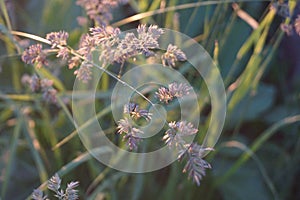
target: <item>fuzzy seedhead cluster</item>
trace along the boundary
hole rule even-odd
[[[161,101],[160,102],[168,103],[168,102],[173,100],[176,96],[176,98],[180,98],[189,94],[192,89],[191,87],[184,83],[178,83],[174,82],[170,84],[169,83],[168,88],[162,87],[160,87],[156,93],[155,92],[157,98]]]
[[[27,64],[37,64],[37,68],[39,68],[43,66],[44,65],[48,65],[48,61],[46,59],[46,53],[42,50],[43,46],[40,44],[35,44],[37,45],[32,45],[27,49],[26,50],[22,55],[22,60]]]
[[[42,92],[42,96],[45,101],[48,102],[52,103],[56,103],[56,98],[57,90],[52,87],[53,85],[53,81],[45,78],[42,79],[40,78],[36,75],[30,76],[26,74],[24,76],[23,74],[22,80],[21,80],[23,84],[27,85],[30,87],[31,91],[37,93]]]
[[[75,4],[79,5],[85,9],[86,13],[90,19],[96,22],[97,24],[102,25],[108,25],[109,23],[112,19],[113,18],[111,10],[121,4],[125,4],[129,1],[127,0],[77,0]]]
[[[62,31],[58,32],[54,32],[47,34],[46,38],[51,45],[51,48],[57,52],[57,57],[67,61],[70,69],[80,66],[74,73],[81,81],[87,82],[91,77],[91,69],[93,66],[93,52],[99,52],[98,60],[102,63],[102,67],[114,63],[120,63],[122,67],[127,60],[142,54],[148,57],[156,55],[154,51],[160,48],[158,41],[159,37],[164,33],[163,29],[159,28],[155,24],[148,27],[145,25],[139,25],[137,29],[137,36],[132,32],[127,32],[123,38],[122,33],[119,28],[113,28],[109,26],[103,27],[105,26],[90,28],[90,34],[84,34],[79,41],[78,49],[74,50],[67,46],[68,33]],[[43,49],[41,44],[35,44],[25,50],[22,56],[23,61],[28,64],[36,64],[37,68],[41,67],[48,64],[47,57],[47,52],[51,51],[48,49]],[[187,59],[184,53],[174,45],[170,44],[166,52],[161,56],[162,62],[165,66],[169,65],[170,66],[175,67],[175,61],[183,61]]]
[[[79,182],[72,182],[68,183],[66,188],[65,190],[61,189],[61,181],[62,181],[58,174],[53,175],[48,182],[48,186],[47,184],[48,189],[55,193],[54,197],[55,197],[59,200],[75,200],[79,199],[78,192],[75,188],[79,186]],[[49,200],[43,193],[40,189],[35,189],[32,195],[32,199],[35,200]]]
[[[139,109],[139,105],[135,103],[131,103],[124,105],[123,114],[124,114],[124,118],[118,121],[117,132],[120,134],[124,134],[123,137],[123,141],[126,141],[126,145],[128,146],[129,150],[136,150],[138,149],[138,145],[141,141],[142,139],[138,137],[138,134],[143,134],[143,131],[136,127],[135,126],[130,120],[131,119],[135,119],[133,120],[137,121],[142,118],[143,118],[147,121],[151,120],[152,113],[150,113],[146,110],[142,109]]]
[[[282,23],[280,27],[282,31],[283,31],[289,36],[290,36],[296,33],[299,37],[300,35],[300,15],[298,15],[292,20],[293,21],[289,24]],[[273,3],[271,8],[276,10],[276,13],[280,16],[284,18],[291,18],[292,16],[290,10],[290,8],[288,2],[284,1],[282,2],[278,1]]]
[[[166,130],[162,139],[170,148],[176,148],[179,153],[177,158],[180,161],[187,159],[183,172],[187,172],[189,177],[198,185],[200,185],[200,181],[205,174],[206,169],[211,168],[210,164],[203,160],[204,154],[208,151],[212,151],[212,148],[204,148],[200,145],[194,142],[189,142],[189,138],[196,136],[198,129],[194,127],[192,123],[185,121],[172,122],[168,123],[168,129]],[[143,118],[147,121],[150,121],[152,117],[152,113],[144,109],[140,109],[138,104],[134,103],[129,103],[124,106],[123,113],[123,118],[118,121],[117,132],[123,136],[123,141],[125,141],[127,146],[130,151],[137,151],[139,144],[142,140],[138,135],[145,133],[136,125],[138,120]],[[188,85],[181,83],[179,84],[175,82],[168,85],[168,88],[160,87],[156,93],[156,98],[161,102],[167,104],[175,98],[175,97],[179,99],[184,96],[189,95],[189,91],[192,89]]]
[[[203,159],[204,155],[207,151],[212,151],[212,148],[205,148],[195,142],[188,142],[188,137],[196,135],[199,129],[194,128],[193,124],[189,122],[183,121],[174,121],[169,123],[169,129],[165,133],[163,139],[168,146],[177,148],[178,152],[178,160],[181,161],[186,159],[186,164],[183,170],[184,173],[188,173],[188,177],[190,178],[199,186],[203,176],[206,174],[205,170],[211,168],[210,164]]]
[[[52,32],[46,35],[47,42],[51,48],[45,48],[40,44],[35,44],[26,49],[22,55],[22,59],[25,63],[35,65],[38,69],[49,64],[48,58],[48,54],[55,52],[57,58],[64,60],[67,64],[69,69],[74,69],[74,73],[78,79],[84,82],[88,82],[91,78],[93,66],[106,72],[108,66],[114,63],[120,65],[120,71],[118,76],[108,73],[114,78],[119,80],[123,67],[129,59],[135,60],[137,56],[143,55],[147,58],[152,57],[159,59],[163,66],[168,67],[175,68],[177,62],[188,60],[185,53],[174,44],[169,44],[166,50],[161,53],[161,48],[159,42],[159,38],[164,34],[164,30],[155,25],[146,26],[145,24],[139,25],[135,31],[129,32],[123,32],[118,28],[110,27],[109,23],[112,19],[111,10],[121,4],[127,3],[127,0],[77,0],[76,4],[84,8],[89,18],[94,21],[95,27],[89,29],[89,33],[83,34],[80,39],[77,50],[72,48],[68,45],[68,39],[69,35],[66,31]],[[168,127],[162,139],[169,147],[176,147],[179,153],[178,160],[188,159],[183,171],[188,173],[190,178],[199,186],[201,178],[205,175],[205,169],[210,168],[210,165],[202,159],[204,152],[212,150],[208,148],[204,148],[197,144],[187,142],[186,137],[195,136],[198,131],[191,122],[183,121],[166,123]],[[142,139],[138,136],[144,132],[137,125],[139,120],[151,121],[153,115],[147,110],[141,109],[137,103],[131,102],[123,106],[123,118],[118,121],[117,126],[117,133],[123,136],[123,140],[130,151],[137,151]],[[160,87],[155,93],[156,99],[161,103],[167,104],[177,98],[178,99],[188,95],[192,89],[188,84],[174,82],[165,87]],[[33,92],[42,92],[45,100],[55,103],[55,96],[57,91],[53,88],[53,82],[35,75],[31,77],[27,76],[24,79],[24,83],[28,84]],[[77,194],[74,189],[79,183],[70,183],[65,191],[59,190],[61,179],[56,175],[50,179],[48,188],[56,193],[56,197],[63,199],[70,198],[77,199]],[[42,193],[37,189],[34,194],[36,199],[43,199]],[[100,64],[96,64],[94,60],[98,60]]]
[[[167,50],[158,57],[156,50],[160,49],[158,38],[164,33],[164,30],[155,25],[148,26],[144,25],[139,25],[135,33],[129,32],[123,34],[120,29],[107,26],[101,26],[90,28],[90,32],[81,37],[77,50],[72,49],[67,43],[68,33],[62,31],[49,33],[46,37],[50,45],[50,49],[43,49],[41,44],[32,45],[23,52],[22,59],[25,63],[34,64],[39,68],[48,63],[47,58],[47,52],[56,52],[57,57],[67,61],[69,69],[76,68],[74,73],[78,79],[88,83],[91,77],[91,68],[96,67],[103,68],[113,63],[119,63],[121,68],[128,59],[132,59],[139,55],[143,55],[146,57],[153,57],[160,58],[161,62],[164,66],[175,67],[177,61],[184,61],[187,59],[185,53],[175,45],[169,44]],[[178,122],[171,122],[167,124],[169,128],[163,137],[164,142],[171,147],[176,147],[179,151],[178,160],[187,159],[187,163],[183,171],[188,173],[189,177],[198,185],[200,185],[200,181],[205,173],[205,169],[210,168],[210,165],[203,160],[204,152],[212,149],[204,148],[195,143],[188,143],[184,138],[195,135],[198,131],[191,123],[184,121]],[[138,104],[132,102],[124,106],[123,111],[124,117],[118,121],[117,128],[117,133],[123,135],[123,140],[131,151],[136,151],[142,139],[138,136],[144,132],[132,121],[137,121],[143,119],[147,121],[151,121],[152,113],[144,109],[140,109]],[[185,83],[172,82],[166,87],[161,87],[154,93],[159,102],[167,104],[176,98],[179,99],[190,94],[192,88]],[[34,92],[41,91],[46,92],[53,91],[54,95],[54,89],[49,89],[53,83],[43,86],[47,81],[34,76],[25,80],[30,86]],[[95,55],[101,64],[101,66],[94,64]],[[51,97],[45,96],[46,99]]]
[[[299,14],[292,24],[286,24],[282,23],[280,27],[282,30],[283,31],[289,36],[290,36],[296,33],[299,37],[300,35],[300,16]]]

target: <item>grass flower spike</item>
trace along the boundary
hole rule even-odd
[[[57,90],[52,87],[53,85],[53,81],[45,78],[42,79],[40,78],[36,75],[30,76],[26,74],[22,76],[22,83],[29,86],[32,92],[38,93],[41,92],[44,100],[51,103],[56,103],[56,98]]]
[[[143,118],[147,120],[148,121],[152,120],[151,119],[152,113],[149,113],[149,111],[141,109],[139,109],[139,105],[134,103],[131,103],[124,105],[124,109],[123,113],[126,114],[128,114],[136,120],[140,118]]]
[[[183,51],[178,48],[177,46],[170,44],[169,44],[167,48],[167,50],[161,57],[162,63],[164,66],[168,66],[175,67],[176,64],[174,63],[177,61],[185,61],[187,59],[186,56]]]
[[[93,20],[98,24],[103,25],[108,25],[110,21],[111,21],[113,17],[111,11],[112,13],[112,9],[116,7],[120,4],[124,4],[128,2],[128,0],[77,0],[76,3],[85,9],[86,12],[89,18]]]
[[[168,88],[162,87],[160,87],[156,93],[155,92],[157,98],[161,101],[159,102],[163,102],[167,104],[168,104],[168,102],[173,100],[176,96],[176,98],[181,98],[189,94],[192,88],[186,84],[185,83],[181,83],[179,84],[175,82],[168,85]]]
[[[133,127],[133,126],[130,122],[128,118],[123,119],[119,120],[117,129],[119,134],[124,134],[123,139],[126,143],[130,150],[137,150],[138,144],[141,140],[137,135],[139,133],[143,133],[142,131],[137,128]]]
[[[60,31],[58,32],[52,32],[46,35],[46,39],[50,41],[52,45],[51,49],[52,48],[56,48],[58,46],[66,46],[67,44],[67,40],[69,36],[70,35],[66,32],[64,31]]]
[[[184,155],[182,156],[186,155],[187,157],[187,162],[183,170],[184,173],[188,173],[188,177],[190,178],[199,186],[202,179],[202,177],[206,175],[206,169],[210,169],[211,167],[211,165],[206,161],[202,158],[204,154],[204,152],[214,150],[211,148],[203,148],[199,145],[195,143],[192,143]]]
[[[43,65],[47,65],[48,63],[48,61],[46,59],[46,55],[43,51],[43,46],[40,44],[37,44],[29,46],[29,48],[24,51],[22,55],[22,61],[26,63],[27,64],[37,64],[37,68],[41,68]]]
[[[79,182],[77,181],[68,183],[66,188],[65,190],[61,189],[61,183],[62,181],[58,174],[56,173],[55,175],[51,177],[48,181],[48,189],[54,192],[55,193],[54,197],[55,197],[59,200],[77,200],[79,199],[78,192],[75,188],[79,186]],[[43,192],[41,190],[37,189],[35,189],[31,197],[35,200],[40,200],[49,199],[45,196],[43,196]]]

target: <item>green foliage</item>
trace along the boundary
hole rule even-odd
[[[64,68],[64,64],[51,60],[51,67],[38,69],[31,66],[26,66],[19,60],[23,50],[19,43],[20,37],[14,37],[13,31],[19,30],[44,37],[50,31],[67,30],[70,36],[69,43],[75,49],[80,36],[87,31],[87,26],[79,26],[76,21],[76,17],[85,13],[72,1],[40,1],[32,0],[16,2],[8,1],[12,7],[7,6],[4,0],[0,0],[0,115],[0,199],[29,199],[35,187],[45,191],[47,181],[55,172],[68,182],[75,180],[81,182],[78,188],[80,199],[240,199],[299,199],[298,185],[300,158],[299,123],[300,119],[299,94],[300,81],[294,85],[289,84],[289,72],[280,73],[276,79],[269,79],[273,74],[281,53],[288,50],[279,48],[284,34],[281,30],[278,21],[288,24],[294,22],[289,18],[283,18],[277,15],[276,10],[270,8],[272,3],[264,1],[239,1],[240,7],[258,21],[259,26],[254,30],[231,9],[232,1],[180,1],[176,0],[164,1],[144,1],[132,0],[126,6],[126,11],[112,13],[120,19],[112,22],[112,26],[123,28],[136,28],[134,22],[155,24],[182,32],[194,38],[211,54],[217,64],[225,82],[228,105],[228,113],[222,135],[213,152],[208,155],[208,159],[213,165],[199,188],[181,172],[184,166],[178,162],[158,171],[142,174],[130,174],[116,171],[97,162],[90,154],[101,155],[107,153],[108,149],[100,148],[87,152],[80,140],[72,118],[72,112],[68,101],[71,97],[75,71]],[[108,98],[112,92],[111,87],[116,81],[107,76],[101,80],[96,94],[98,110],[97,119],[106,128],[105,133],[110,137],[116,133],[116,125],[111,120],[111,109]],[[21,83],[21,76],[26,73],[36,73],[41,77],[53,80],[53,86],[58,90],[56,106],[43,101],[41,95],[32,93]],[[199,92],[201,115],[200,132],[205,132],[210,116],[209,94],[204,81],[189,68],[183,64],[179,70]],[[282,89],[278,83],[283,80],[286,84],[287,96],[281,94]],[[296,6],[296,1],[288,1],[291,14]],[[76,97],[85,99],[88,94],[78,93]],[[92,119],[78,129],[83,129],[92,123]],[[127,17],[135,14],[135,17]]]

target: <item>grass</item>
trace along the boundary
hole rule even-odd
[[[110,97],[114,85],[119,79],[114,75],[119,71],[113,66],[105,70],[108,74],[102,78],[97,86],[96,101],[97,114],[95,119],[90,119],[78,128],[73,119],[73,113],[70,101],[74,80],[73,70],[67,70],[64,65],[51,58],[51,65],[55,67],[37,69],[21,62],[20,57],[23,49],[15,39],[28,38],[47,43],[44,39],[46,32],[64,29],[70,33],[70,46],[75,47],[81,34],[88,31],[87,27],[78,26],[74,17],[85,14],[74,2],[52,1],[35,4],[35,0],[24,1],[20,4],[13,2],[13,12],[4,0],[0,0],[0,63],[1,67],[0,80],[0,167],[1,171],[0,182],[1,188],[0,195],[1,199],[29,199],[34,188],[46,189],[47,180],[57,172],[63,178],[64,182],[79,181],[79,191],[80,199],[236,199],[299,199],[300,195],[298,191],[300,141],[299,136],[299,81],[290,82],[288,72],[280,73],[282,68],[294,68],[286,63],[289,58],[282,59],[278,56],[284,51],[289,51],[281,46],[281,41],[287,35],[279,29],[281,23],[290,24],[294,19],[280,17],[275,9],[270,9],[271,1],[238,1],[240,8],[251,16],[258,22],[259,26],[254,30],[234,12],[231,6],[234,1],[179,1],[175,0],[165,1],[130,1],[126,6],[126,12],[120,7],[114,10],[115,19],[111,24],[124,30],[136,27],[138,23],[155,24],[182,32],[193,38],[202,45],[213,58],[220,71],[226,88],[227,102],[227,118],[220,138],[215,147],[215,151],[208,154],[207,159],[212,164],[212,168],[198,187],[181,172],[184,165],[178,162],[157,171],[140,174],[134,174],[117,171],[98,162],[84,147],[78,135],[78,130],[83,130],[97,120],[105,127],[105,134],[115,142],[116,125],[111,116]],[[209,125],[211,113],[209,91],[203,78],[187,65],[183,64],[178,70],[198,92],[200,117],[198,142],[213,141],[213,136],[204,137]],[[39,94],[34,94],[22,85],[21,78],[24,73],[31,74],[36,73],[45,78],[53,80],[54,86],[58,91],[56,106],[44,102]],[[103,146],[92,150],[93,154],[101,156],[110,151]],[[88,101],[87,94],[78,92],[76,98]],[[291,13],[296,8],[296,1],[289,0],[289,6]],[[281,96],[282,87],[277,83],[281,80],[288,90]],[[178,113],[171,105],[169,112]],[[65,17],[68,11],[71,17]],[[136,62],[143,62],[139,57]],[[16,16],[11,13],[22,13]]]

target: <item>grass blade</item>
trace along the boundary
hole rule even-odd
[[[269,128],[262,133],[255,141],[251,146],[250,148],[251,152],[255,152],[271,137],[275,134],[276,134],[279,129],[283,127],[300,121],[300,115],[296,115],[294,116],[288,117],[274,124]],[[230,178],[230,176],[234,174],[234,172],[242,166],[250,157],[249,153],[245,152],[245,153],[240,156],[240,157],[234,164],[222,177],[217,183],[216,186],[217,186],[223,183]]]

